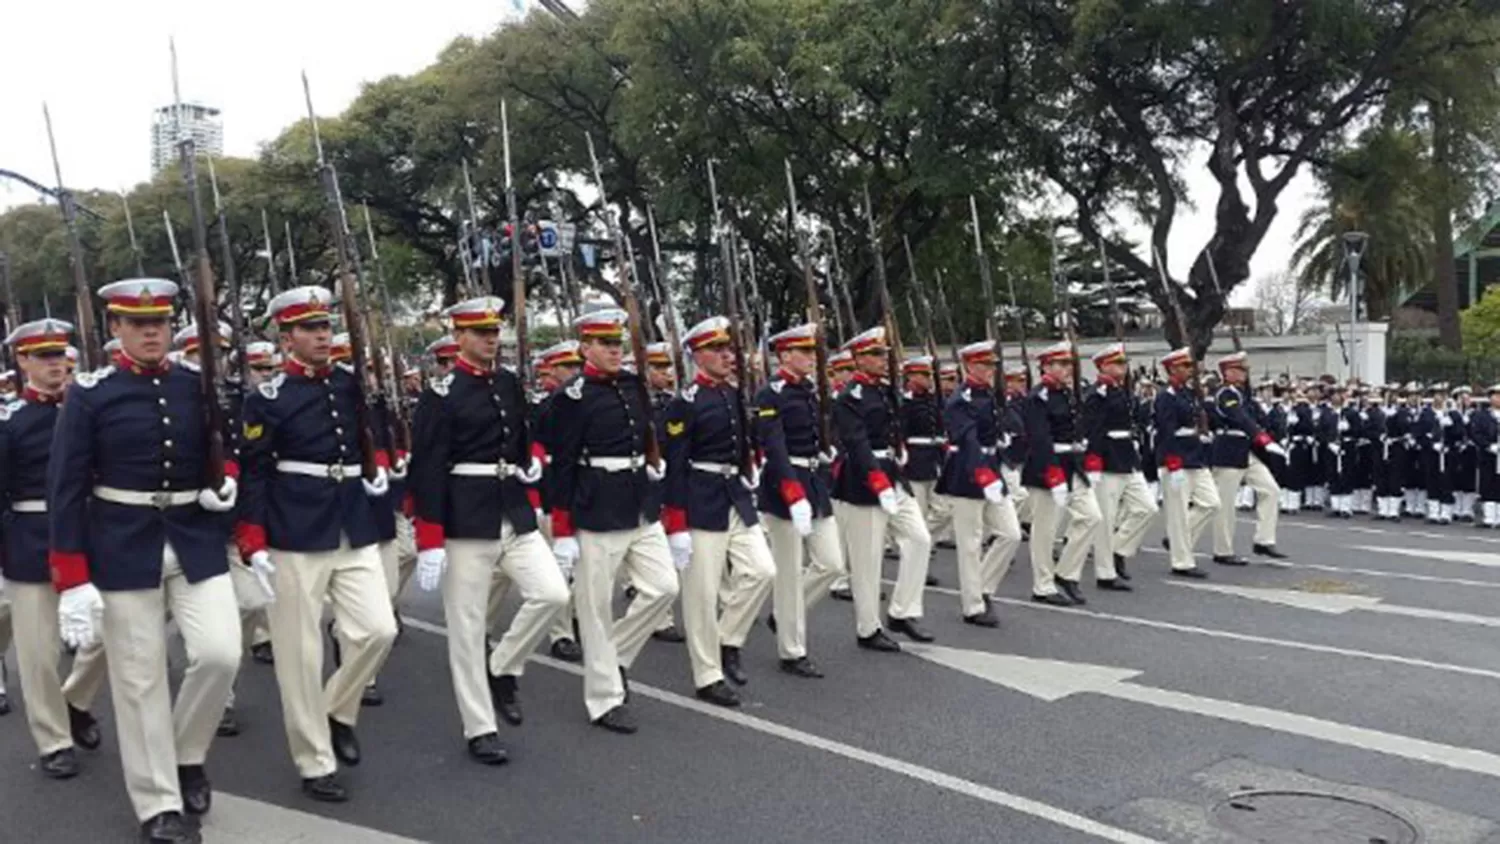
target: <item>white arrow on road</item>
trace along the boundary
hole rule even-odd
[[[1239,597],[1328,614],[1342,614],[1357,610],[1392,615],[1500,628],[1500,617],[1447,611],[1420,607],[1386,604],[1379,597],[1365,595],[1311,592],[1207,583],[1190,583],[1169,581],[1170,585],[1178,587]]]
[[[1494,568],[1500,568],[1500,553],[1473,552],[1446,550],[1436,552],[1430,549],[1421,549],[1393,546],[1351,546],[1351,550],[1410,556],[1433,562],[1454,562]]]
[[[1284,711],[1145,686],[1130,681],[1141,674],[1138,670],[936,646],[903,643],[903,649],[927,660],[1015,690],[1051,703],[1076,694],[1093,694],[1249,725],[1492,777],[1500,777],[1500,755],[1368,729]]]

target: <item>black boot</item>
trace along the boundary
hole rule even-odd
[[[508,723],[514,726],[520,726],[523,721],[523,715],[517,694],[517,678],[512,675],[491,675],[489,677],[489,685],[493,703],[498,714]]]
[[[848,586],[835,588],[830,590],[830,597],[840,601],[853,602],[852,591]]]
[[[96,750],[102,742],[101,730],[97,721],[88,711],[77,709],[69,703],[68,714],[71,734],[75,744],[87,750]]]
[[[726,678],[737,685],[744,686],[748,681],[748,676],[742,667],[740,648],[731,646],[721,646],[721,668]]]
[[[1227,555],[1214,555],[1212,559],[1214,563],[1229,566],[1244,566],[1248,565],[1248,561],[1244,558],[1233,554]]]
[[[1127,559],[1119,554],[1113,554],[1114,562],[1117,575],[1120,580],[1127,581],[1131,581],[1131,576],[1128,572],[1126,567]]]
[[[914,641],[923,643],[933,641],[935,637],[919,624],[920,619],[888,618],[888,627],[892,632],[901,633]]]
[[[1252,549],[1255,554],[1273,559],[1286,559],[1287,555],[1279,551],[1274,545],[1268,544],[1255,544]]]
[[[220,737],[231,737],[239,735],[241,731],[241,726],[233,707],[226,707],[221,716],[221,719],[216,730],[216,735]]]
[[[1133,591],[1133,587],[1117,578],[1118,579],[1096,579],[1096,588],[1107,591],[1129,592]]]
[[[897,652],[901,650],[900,645],[889,637],[883,630],[877,630],[871,635],[857,638],[857,646],[863,649],[885,652]]]
[[[561,661],[572,663],[581,663],[583,656],[582,650],[578,643],[572,639],[563,638],[553,642],[550,648],[550,653],[552,657]]]
[[[332,718],[328,718],[332,748],[339,761],[350,767],[357,766],[361,760],[361,749],[353,727],[344,724]]]
[[[198,816],[207,815],[212,803],[212,788],[202,765],[178,766],[179,786],[184,808],[188,814]]]
[[[334,621],[330,619],[325,628],[332,645],[332,658],[335,669],[340,668],[342,664],[342,659],[341,646],[337,635]]]
[[[1087,602],[1081,591],[1077,582],[1060,577],[1056,577],[1055,581],[1058,587],[1061,591],[1073,604],[1081,606],[1086,604]]]
[[[508,754],[503,747],[497,734],[493,732],[474,737],[468,741],[468,752],[470,757],[481,764],[492,766],[508,763]]]
[[[318,777],[303,779],[301,785],[304,794],[315,801],[331,803],[339,803],[344,802],[348,799],[347,792],[338,780],[336,774],[332,773]]]
[[[825,676],[807,656],[780,660],[780,668],[785,673],[804,678],[820,678]]]
[[[674,625],[672,626],[653,631],[651,638],[658,641],[669,643],[681,643],[685,642],[685,635]]]
[[[198,844],[202,841],[200,832],[185,820],[179,812],[164,812],[149,819],[141,824],[141,840],[150,844]]]
[[[1052,593],[1044,595],[1033,594],[1031,597],[1032,602],[1037,603],[1060,607],[1072,607],[1074,604],[1068,597],[1060,593]]]
[[[634,734],[638,729],[638,725],[633,714],[624,703],[613,708],[592,722],[594,725],[609,731],[621,734]]]
[[[729,708],[740,707],[741,701],[737,693],[723,681],[720,680],[702,688],[697,689],[695,693],[698,699],[714,705]]]

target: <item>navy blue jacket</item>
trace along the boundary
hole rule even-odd
[[[944,410],[944,419],[951,451],[943,467],[936,489],[940,494],[971,499],[983,499],[983,489],[995,480],[1003,480],[998,449],[1001,431],[999,412],[990,386],[967,383],[948,398]]]
[[[893,390],[888,384],[878,384],[858,374],[845,387],[835,402],[833,415],[842,454],[836,467],[833,498],[852,504],[863,506],[878,506],[880,491],[888,485],[900,485],[910,494],[910,490],[894,458],[893,445],[902,439]],[[876,457],[875,451],[880,451],[886,456]]]
[[[1141,458],[1135,432],[1135,400],[1122,384],[1098,382],[1085,393],[1083,405],[1084,424],[1089,455],[1097,455],[1102,464],[1101,471],[1116,474],[1130,474],[1140,469]]]
[[[1084,471],[1082,451],[1082,431],[1075,426],[1072,390],[1048,385],[1044,380],[1020,403],[1027,439],[1027,454],[1021,475],[1022,484],[1029,488],[1050,489],[1064,483],[1071,489],[1075,479],[1081,479]]]
[[[206,479],[206,444],[203,397],[198,374],[179,365],[151,371],[120,359],[121,365],[79,375],[67,392],[55,428],[47,477],[48,520],[54,584],[63,590],[89,579],[100,590],[141,590],[161,585],[164,547],[170,541],[185,577],[193,583],[228,572],[229,515],[207,512],[194,502],[163,508],[117,504],[92,498],[95,485],[137,492],[198,492]]]
[[[1166,467],[1180,460],[1180,468],[1187,469],[1206,468],[1209,458],[1209,446],[1201,440],[1197,430],[1198,418],[1198,402],[1190,395],[1192,387],[1186,386],[1180,388],[1169,385],[1158,391],[1154,407],[1156,434],[1156,458],[1158,465]]]
[[[256,549],[259,531],[269,548],[298,552],[323,552],[336,550],[345,536],[351,549],[371,545],[381,540],[376,511],[393,505],[372,499],[365,491],[358,470],[349,471],[341,480],[279,471],[275,465],[280,461],[297,461],[322,465],[358,466],[362,460],[357,420],[359,391],[351,368],[339,363],[321,374],[285,371],[261,386],[246,399],[241,453],[243,480],[240,496],[240,543],[242,554]]]
[[[737,389],[727,384],[715,385],[700,379],[691,384],[669,404],[665,417],[665,451],[667,463],[664,524],[669,533],[690,529],[725,532],[729,528],[731,507],[745,526],[757,524],[758,518],[752,494],[742,481],[739,466],[742,447],[747,449],[750,431],[742,430],[740,420],[741,401]],[[693,468],[692,463],[713,464],[735,470],[729,474]]]
[[[941,471],[945,447],[944,411],[941,399],[931,391],[918,394],[912,391],[906,391],[901,409],[902,427],[907,449],[907,461],[903,471],[907,481],[936,481]]]
[[[32,400],[17,399],[0,406],[0,532],[4,539],[0,568],[6,578],[16,582],[46,584],[51,580],[48,558],[48,518],[46,513],[16,513],[10,508],[14,502],[46,500],[46,479],[50,450],[59,409],[58,402],[37,396]]]
[[[813,509],[814,518],[824,518],[833,515],[827,474],[819,469],[791,465],[792,458],[816,463],[823,449],[819,436],[817,387],[807,379],[789,380],[783,375],[770,381],[756,396],[754,413],[757,440],[764,455],[760,484],[756,497],[760,510],[786,520],[790,520],[789,501],[805,498]]]
[[[571,380],[555,394],[548,439],[552,444],[553,529],[557,537],[571,536],[575,528],[595,532],[632,530],[661,518],[662,484],[650,481],[643,466],[648,425],[654,425],[651,409],[642,403],[637,375],[623,370],[613,377],[585,368],[585,373]],[[634,459],[640,467],[625,471],[609,471],[584,464],[594,457]]]
[[[1215,435],[1211,450],[1212,466],[1243,469],[1249,466],[1249,457],[1256,440],[1262,432],[1253,403],[1240,388],[1226,384],[1219,389],[1216,400],[1210,414],[1210,422]]]

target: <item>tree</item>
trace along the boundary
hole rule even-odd
[[[1471,357],[1492,362],[1500,360],[1500,286],[1491,286],[1476,304],[1465,310],[1461,316],[1461,328],[1464,351]]]
[[[1260,276],[1255,282],[1254,305],[1257,328],[1270,335],[1275,336],[1305,333],[1312,327],[1316,319],[1315,305],[1316,301],[1315,291],[1290,272],[1283,271]]]

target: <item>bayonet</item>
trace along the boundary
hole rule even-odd
[[[145,278],[145,271],[143,265],[142,254],[133,223],[133,219],[127,194],[122,190],[120,194],[126,223],[129,242],[135,265],[135,270],[137,277]]]
[[[262,208],[260,212],[264,242],[264,252],[267,263],[267,279],[271,297],[279,293],[279,284],[276,271],[274,248],[269,231],[267,212]]]
[[[832,396],[828,373],[828,350],[825,333],[825,323],[818,299],[816,284],[812,273],[810,248],[797,226],[799,211],[793,173],[789,160],[784,160],[790,211],[790,236],[795,239],[803,269],[806,302],[807,318],[814,327],[815,374],[818,403],[818,431],[820,448],[829,448],[832,442]],[[830,277],[829,286],[830,299],[836,318],[838,313],[838,305]]]
[[[686,383],[686,369],[682,354],[677,313],[668,293],[663,275],[662,257],[653,208],[648,203],[646,211],[649,235],[651,240],[653,259],[648,268],[657,300],[661,317],[665,325],[665,332],[670,348],[670,356],[673,363],[676,387],[679,393]]]
[[[993,390],[994,400],[1002,416],[1006,401],[1004,375],[1004,359],[998,319],[998,310],[994,296],[992,277],[987,257],[984,252],[982,233],[975,195],[970,194],[969,201],[975,253],[981,279],[987,309],[986,330],[989,339],[994,343],[996,362]],[[1028,388],[1030,385],[1029,366],[1028,368]]]
[[[77,207],[72,192],[64,185],[48,106],[44,102],[43,107],[44,118],[57,186],[56,193],[68,236],[70,267],[73,275],[81,350],[81,365],[86,372],[102,364],[102,353],[99,348],[90,287],[86,277],[82,245],[77,224]]]
[[[520,245],[520,220],[515,186],[512,173],[507,101],[501,100],[502,139],[507,213],[511,228],[512,302],[512,315],[517,343],[518,372],[521,376],[522,384],[526,383],[530,364],[526,304],[526,289]],[[488,287],[488,270],[485,269],[485,282]]]
[[[465,159],[462,163],[462,172],[469,219],[469,243],[474,254],[478,256],[479,276],[485,295],[493,295],[493,288],[489,274],[489,266],[488,245],[482,234],[468,163]],[[476,295],[472,282],[472,274],[470,278],[471,283],[467,294],[470,298]]]
[[[210,155],[207,160],[218,228],[221,257],[230,304],[232,337],[231,344],[237,356],[240,385],[248,385],[246,356],[244,349],[245,337],[244,314],[228,230],[227,213],[218,187],[213,159]]]
[[[897,419],[901,416],[902,392],[900,388],[901,368],[905,353],[901,343],[889,289],[884,252],[880,239],[867,181],[862,184],[862,191],[868,234],[877,286],[876,297],[883,314],[888,349],[887,356],[888,375]],[[899,423],[892,426],[893,437],[890,446],[904,461],[906,453],[906,444],[900,433]]]

